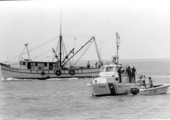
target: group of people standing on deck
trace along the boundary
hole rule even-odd
[[[128,66],[126,70],[127,74],[128,74],[129,80],[130,83],[135,82],[136,82],[136,72],[137,74],[135,67],[130,68],[130,66]]]
[[[137,73],[135,67],[130,68],[130,67],[129,65],[126,69],[126,71],[125,71],[128,76],[129,80],[130,83],[135,82],[136,82],[136,75]],[[116,72],[118,72],[119,80],[120,84],[122,81],[122,74],[121,76],[122,72],[122,67],[119,67],[118,71]]]
[[[136,76],[137,72],[135,68],[135,67],[130,68],[130,66],[128,66],[125,71],[126,74],[127,74],[129,79],[129,83],[136,83]],[[119,81],[121,84],[122,80],[122,71],[123,71],[125,70],[122,70],[122,67],[119,67],[117,73],[118,71]],[[152,78],[151,77],[147,77],[149,78],[149,86],[147,87],[152,88],[153,86]],[[143,85],[146,89],[147,86],[145,82],[145,81],[144,79],[141,85],[142,87]]]

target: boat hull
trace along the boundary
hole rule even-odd
[[[138,85],[134,83],[98,83],[94,84],[96,83],[91,83],[90,86],[92,91],[92,95],[97,96],[114,95],[112,96],[119,95],[124,95],[129,93],[130,88],[136,88],[134,87],[138,88]]]
[[[151,95],[164,94],[168,92],[168,89],[170,85],[160,85],[156,86],[152,87],[154,88],[140,89],[139,90],[139,94],[142,95]]]
[[[24,69],[14,68],[9,66],[3,65],[1,65],[1,68],[2,76],[4,79],[9,78],[26,79],[41,79],[58,78],[92,78],[93,76],[95,77],[99,75],[100,68],[99,70],[99,68],[81,69],[77,69],[73,71],[76,73],[72,74],[71,75],[69,70],[61,70],[61,74],[56,74],[56,71],[52,70],[32,70]]]

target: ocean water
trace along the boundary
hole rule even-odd
[[[41,80],[19,80],[15,79],[1,80],[0,83],[0,120],[106,120],[129,119],[170,119],[170,87],[167,94],[155,95],[147,96],[139,95],[133,96],[135,95],[108,96],[100,97],[95,97],[91,95],[91,91],[87,85],[93,79],[80,79],[72,78],[70,79],[50,79],[45,81]],[[170,61],[123,61],[123,63],[131,65],[136,67],[138,74],[145,74],[148,76],[152,76],[153,82],[155,84],[170,84]]]

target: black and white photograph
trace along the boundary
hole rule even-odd
[[[168,0],[1,0],[0,3],[0,120],[157,120],[170,119],[170,37],[170,9]]]

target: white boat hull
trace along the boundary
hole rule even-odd
[[[56,71],[52,70],[43,70],[44,74],[42,74],[42,70],[33,70],[23,69],[15,68],[8,66],[1,65],[1,68],[2,76],[4,79],[9,78],[26,79],[41,79],[58,78],[74,78],[72,77],[77,78],[92,78],[94,76],[98,76],[99,74],[100,69],[99,68],[83,69],[79,69],[75,70],[75,74],[73,75],[72,76],[69,72],[69,70],[61,70],[61,75],[56,75]]]
[[[91,83],[90,86],[92,90],[92,94],[95,96],[111,95],[121,95],[128,94],[130,89],[130,88],[134,88],[134,87],[138,88],[138,85],[134,83],[100,83],[94,84],[96,83]]]
[[[152,88],[143,89],[139,89],[139,94],[142,95],[151,95],[164,94],[168,92],[168,88],[170,85],[158,85],[160,86],[156,86]]]

